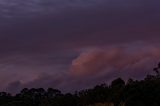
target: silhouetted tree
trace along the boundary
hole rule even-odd
[[[30,89],[26,88],[22,89],[22,91],[14,96],[8,93],[4,92],[0,92],[0,106],[91,106],[108,105],[108,104],[116,106],[160,106],[160,78],[159,74],[160,64],[158,64],[157,68],[154,69],[155,75],[147,75],[144,80],[137,80],[129,79],[125,85],[125,81],[120,78],[118,78],[112,81],[110,85],[103,84],[95,86],[94,88],[90,89],[85,89],[80,91],[73,94],[69,93],[63,94],[65,93],[61,93],[61,91],[57,89],[49,88],[46,90],[42,88],[32,88]]]

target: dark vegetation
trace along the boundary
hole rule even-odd
[[[103,84],[95,86],[94,88],[80,91],[73,94],[69,93],[64,94],[60,91],[56,89],[50,88],[49,87],[46,91],[42,88],[34,89],[36,88],[29,89],[25,88],[19,93],[14,96],[10,94],[5,92],[1,92],[0,95],[0,106],[93,106],[101,106],[99,105],[95,105],[93,104],[100,103],[102,104],[111,103],[115,105],[113,106],[160,106],[160,75],[159,71],[160,67],[159,63],[158,67],[153,69],[155,73],[154,75],[147,75],[144,80],[139,80],[141,81],[130,79],[126,82],[119,78],[115,79],[110,85]],[[105,106],[110,106],[108,105],[102,105]]]

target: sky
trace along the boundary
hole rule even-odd
[[[160,60],[160,46],[159,42],[160,36],[160,0],[44,0],[0,0],[0,90],[15,93],[26,87],[30,88],[34,87],[37,88],[41,87],[46,88],[51,87],[59,89],[65,92],[72,92],[76,90],[93,87],[97,84],[106,83],[110,83],[114,78],[121,77],[126,80],[129,78],[138,79],[142,79],[148,74],[152,73],[152,70]]]

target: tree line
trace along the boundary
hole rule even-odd
[[[0,106],[103,106],[133,106],[160,106],[160,75],[159,71],[160,67],[160,64],[155,68],[152,70],[156,73],[153,75],[148,75],[142,80],[137,80],[129,79],[126,83],[123,79],[119,78],[116,79],[112,81],[110,85],[104,84],[98,85],[94,87],[91,89],[86,89],[79,91],[74,92],[76,93],[63,93],[59,90],[57,89],[49,88],[46,90],[42,88],[30,88],[32,89],[25,88],[21,90],[18,94],[14,95],[14,96],[9,93],[5,92],[0,92]]]

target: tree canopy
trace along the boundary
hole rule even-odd
[[[30,88],[32,89],[25,88],[15,95],[14,96],[6,92],[0,92],[0,106],[160,106],[160,75],[159,73],[160,65],[159,63],[157,67],[152,70],[156,73],[153,75],[148,75],[142,80],[137,81],[139,80],[128,79],[128,81],[124,81],[123,79],[119,78],[116,79],[112,81],[110,85],[105,84],[101,84],[94,87],[90,89],[86,89],[79,91],[74,92],[76,93],[62,93],[60,90],[52,88],[45,89],[41,88]]]

